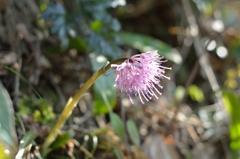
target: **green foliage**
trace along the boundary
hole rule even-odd
[[[67,37],[71,30],[71,24],[72,24],[67,17],[67,15],[65,9],[61,4],[57,3],[50,3],[48,7],[46,8],[45,9],[42,16],[44,20],[49,21],[51,20],[52,22],[51,33],[54,34],[58,33],[58,38],[60,39],[61,43],[63,49],[66,49],[68,45],[69,41],[68,37]]]
[[[190,96],[192,100],[199,102],[199,103],[204,101],[204,95],[202,89],[200,88],[196,85],[193,85],[193,84],[189,86],[188,90],[189,96]]]
[[[21,140],[20,142],[19,149],[23,149],[27,147],[29,144],[33,143],[35,138],[37,137],[36,134],[32,133],[34,132],[28,131],[30,132],[27,132]]]
[[[91,26],[90,26],[93,31],[100,32],[103,26],[103,23],[101,21],[97,20],[95,22],[94,20],[91,24]]]
[[[111,111],[110,116],[111,124],[115,133],[120,137],[123,139],[124,133],[124,127],[123,122],[120,117],[116,114],[112,112]]]
[[[102,0],[104,1],[94,0],[90,1],[86,0],[82,0],[81,4],[85,6],[82,8],[84,13],[82,14],[90,16],[86,19],[90,22],[92,22],[96,20],[101,22],[104,27],[101,31],[102,33],[106,33],[110,31],[114,31],[116,32],[120,30],[121,28],[120,24],[117,19],[112,17],[112,15],[107,12],[107,9],[111,7],[112,0]]]
[[[183,98],[186,90],[185,89],[183,86],[177,86],[175,90],[175,97],[177,101],[181,101]]]
[[[123,155],[122,151],[121,151],[118,149],[114,147],[113,150],[114,153],[117,158],[118,159],[123,159],[124,156]]]
[[[74,45],[70,39],[75,38],[81,38],[85,43],[80,50],[84,50],[86,45],[88,52],[94,52],[108,56],[112,58],[116,58],[121,56],[121,51],[118,45],[117,39],[113,33],[119,31],[121,27],[117,19],[113,18],[107,11],[113,1],[108,0],[100,1],[73,0],[75,1],[64,1],[63,5],[59,3],[49,3],[47,7],[42,7],[43,12],[41,17],[47,22],[51,22],[51,26],[50,29],[52,34],[57,34],[59,39],[61,43],[62,50],[66,50],[70,46]],[[69,6],[73,6],[75,7],[70,9]]]
[[[141,51],[142,52],[146,52],[150,50],[158,50],[159,54],[167,59],[179,64],[182,62],[182,59],[178,51],[167,45],[167,44],[160,40],[153,38],[149,36],[135,33],[124,32],[120,32],[115,34],[125,43]]]
[[[0,110],[1,108],[0,115],[0,146],[3,146],[0,148],[6,148],[11,152],[12,152],[16,151],[17,145],[17,138],[15,130],[14,113],[13,109],[13,105],[9,95],[7,91],[4,87],[0,81]]]
[[[85,52],[87,50],[87,46],[83,39],[80,37],[76,37],[74,38],[70,38],[69,41],[68,49],[72,49],[73,48],[80,52],[83,52],[81,51]]]
[[[21,115],[28,114],[32,114],[34,118],[34,120],[38,122],[42,122],[47,124],[52,123],[53,119],[55,119],[55,115],[53,111],[53,109],[51,105],[48,100],[43,99],[39,99],[34,97],[30,97],[24,96],[21,98],[20,106],[19,104],[19,110],[18,114]]]
[[[134,121],[130,119],[130,120],[127,121],[127,128],[129,136],[132,142],[138,147],[140,147],[140,136],[136,125]]]
[[[73,130],[70,130],[58,136],[55,141],[51,144],[50,149],[53,150],[57,149],[65,145],[69,140],[69,139],[73,138],[75,134]]]
[[[240,120],[239,116],[240,108],[240,97],[231,91],[223,91],[224,102],[227,110],[228,110],[230,117],[231,121],[230,122],[229,129],[230,133],[230,137],[231,141],[230,146],[232,150],[236,150],[240,151]]]

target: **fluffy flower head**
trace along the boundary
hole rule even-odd
[[[157,87],[162,88],[160,81],[162,78],[170,79],[170,78],[164,75],[165,71],[165,69],[172,69],[161,65],[162,63],[166,61],[158,54],[156,50],[152,50],[154,51],[149,51],[145,53],[135,55],[131,57],[126,60],[121,64],[117,65],[113,65],[110,67],[115,67],[116,69],[116,75],[115,84],[121,92],[125,93],[129,98],[131,102],[132,103],[133,103],[132,96],[139,96],[141,102],[144,104],[144,100],[149,101],[154,95],[157,99],[158,98],[157,94],[161,95],[161,92],[158,91]]]

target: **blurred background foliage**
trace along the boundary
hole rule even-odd
[[[56,134],[56,139],[51,145],[45,158],[58,159],[70,158],[74,159],[103,158],[125,158],[178,159],[182,158],[207,159],[238,159],[240,155],[240,96],[239,92],[240,72],[240,2],[236,0],[144,0],[30,0],[0,0],[0,104],[0,155],[2,159],[15,158],[43,158],[40,149],[42,144],[54,125],[68,98],[74,95],[81,86],[95,71],[104,66],[110,61],[122,57],[129,57],[135,54],[152,50],[157,50],[168,62],[163,64],[173,69],[165,72],[172,80],[163,80],[162,96],[143,105],[136,99],[132,106],[126,96],[118,93],[114,85],[114,70],[110,70],[99,78],[92,88],[86,92],[72,113],[70,118],[61,131]]]

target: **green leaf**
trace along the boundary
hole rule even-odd
[[[82,38],[78,37],[74,38],[69,39],[69,42],[68,49],[76,49],[77,51],[84,52],[87,50],[87,46],[85,42]]]
[[[152,50],[158,50],[159,54],[163,56],[167,59],[179,64],[182,62],[182,58],[177,50],[169,46],[165,43],[160,40],[153,38],[152,37],[140,34],[125,32],[120,32],[115,34],[125,43],[141,51],[142,52],[146,52]]]
[[[112,112],[111,111],[110,116],[111,124],[115,133],[120,137],[123,139],[124,133],[124,126],[122,121],[120,117],[116,114]]]
[[[238,96],[234,93],[230,91],[223,91],[223,97],[226,108],[229,113],[231,120],[231,122],[229,126],[230,136],[231,141],[230,146],[232,150],[240,150],[240,120],[239,116],[240,110],[240,100],[239,96]]]
[[[134,145],[137,145],[135,146],[140,147],[140,135],[139,135],[137,127],[134,121],[130,119],[130,120],[127,121],[127,130],[129,134],[130,138]]]
[[[186,91],[184,87],[179,85],[179,86],[176,87],[175,92],[175,97],[177,101],[181,101],[183,99],[185,92]]]
[[[113,109],[115,105],[117,100],[116,88],[114,87],[115,75],[114,73],[110,73],[108,74],[104,74],[95,82],[93,87],[94,95],[94,113],[96,114],[107,113]],[[95,56],[97,55],[91,54],[91,61],[93,68],[94,71],[97,71],[107,63],[107,58],[101,55]]]
[[[117,158],[118,159],[123,159],[124,157],[122,151],[121,151],[117,148],[113,147],[113,151],[115,155]]]
[[[204,101],[204,95],[202,89],[201,91],[201,87],[200,89],[197,85],[190,85],[188,89],[189,96],[190,96],[192,100],[199,102],[199,103]]]
[[[9,147],[13,152],[16,151],[17,145],[17,138],[15,130],[14,114],[13,105],[9,95],[7,91],[4,87],[0,81],[0,84],[0,123],[0,141],[2,141],[5,146]]]
[[[34,139],[38,136],[36,134],[30,131],[28,132],[27,132],[21,140],[20,142],[19,149],[23,149],[27,147],[29,144],[33,143]]]
[[[90,26],[92,30],[99,32],[100,32],[101,28],[102,30],[103,25],[101,21],[97,20],[96,20],[92,22]]]
[[[74,131],[72,130],[70,130],[58,136],[55,141],[51,144],[50,148],[52,149],[50,150],[54,150],[59,148],[66,144],[69,140],[70,139],[74,136]]]

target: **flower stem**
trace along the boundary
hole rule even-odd
[[[46,157],[46,156],[50,151],[49,146],[52,144],[61,128],[62,128],[66,121],[72,113],[73,110],[83,95],[85,91],[87,91],[96,80],[106,71],[110,68],[112,64],[117,64],[126,60],[126,58],[121,58],[116,60],[115,60],[103,67],[91,76],[75,95],[74,97],[70,97],[64,109],[60,115],[59,118],[57,122],[49,134],[41,147],[41,153],[44,158]]]

